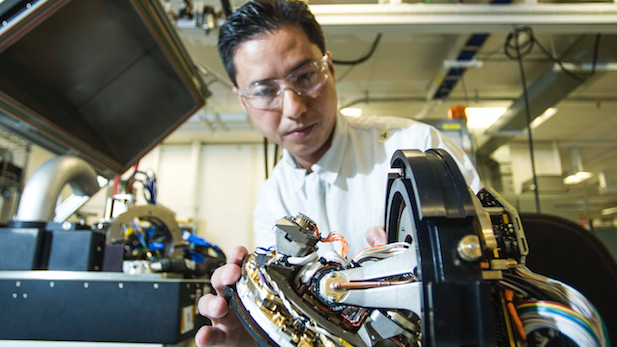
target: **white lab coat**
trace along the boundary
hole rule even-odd
[[[323,238],[332,231],[337,231],[350,243],[348,257],[352,257],[360,250],[368,246],[364,233],[372,226],[384,225],[386,197],[387,174],[390,170],[390,159],[397,149],[418,149],[423,151],[433,148],[445,149],[451,154],[459,166],[469,186],[476,192],[480,189],[480,179],[471,161],[455,143],[431,126],[409,119],[376,116],[370,117],[352,118],[338,115],[331,147],[318,162],[311,167],[312,173],[300,167],[292,156],[285,149],[282,160],[275,167],[270,178],[262,184],[254,212],[255,246],[268,247],[275,244],[273,226],[278,219],[301,212],[315,221]],[[339,242],[318,244],[320,256],[333,249],[340,254],[341,247]]]

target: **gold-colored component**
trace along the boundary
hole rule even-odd
[[[483,271],[482,274],[484,280],[502,280],[503,278],[503,273],[500,271]]]
[[[508,215],[504,213],[502,216],[504,224],[509,224],[509,219]]]
[[[305,334],[304,333],[300,339],[300,341],[297,346],[300,347],[313,347],[315,344],[315,339]]]
[[[493,251],[493,255],[495,258],[499,258],[500,257],[498,249],[494,249]]]
[[[348,279],[341,274],[335,271],[333,271],[326,275],[320,282],[320,288],[321,292],[326,294],[331,301],[336,302],[343,300],[348,295],[348,291],[342,290],[334,289],[334,283],[347,283]]]
[[[319,334],[319,339],[325,347],[336,347],[335,343],[323,334]]]
[[[286,319],[280,312],[276,312],[272,318],[272,322],[280,329],[283,329]]]
[[[345,347],[355,347],[343,339],[339,337],[338,341],[339,343],[340,344]]]
[[[503,259],[494,259],[489,261],[491,266],[489,267],[493,270],[505,270],[509,269],[509,264],[507,260]]]
[[[513,269],[518,267],[518,263],[515,259],[509,258],[507,260],[508,268]]]
[[[297,213],[299,214],[294,218],[294,222],[301,226],[303,228],[308,229],[312,229],[314,228],[316,223],[307,216],[301,213]]]

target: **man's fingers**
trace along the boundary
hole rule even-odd
[[[387,243],[387,237],[384,226],[375,226],[373,227],[372,227],[367,231],[365,235],[366,239],[370,246],[382,245]]]
[[[232,264],[228,264],[218,268],[213,274],[211,278],[211,284],[218,294],[223,297],[226,286],[235,284],[240,278],[242,273],[241,269],[238,265]]]
[[[219,319],[225,316],[228,312],[229,308],[227,303],[224,298],[210,294],[207,294],[200,299],[198,303],[198,308],[201,315],[211,319]]]
[[[243,263],[244,259],[248,256],[248,252],[246,248],[241,246],[237,246],[232,250],[229,260],[228,258],[228,263],[235,264],[239,266]]]
[[[213,346],[224,346],[226,333],[217,327],[209,326],[204,326],[199,329],[195,336],[195,342],[198,347]]]

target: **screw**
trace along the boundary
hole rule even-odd
[[[101,252],[102,251],[102,247],[101,246],[97,246],[96,250],[98,251],[96,252]]]
[[[53,282],[49,282],[51,283],[49,284],[52,289],[55,285],[56,284],[52,281]]]
[[[88,282],[84,282],[84,288],[89,288],[89,283]]]
[[[336,273],[332,272],[330,274],[331,279],[332,278],[333,278],[337,276]]]
[[[336,302],[336,296],[331,296],[329,297],[330,301],[335,302]]]
[[[15,293],[13,293],[12,296],[15,300],[17,298],[17,294]]]
[[[20,287],[21,286],[21,282],[19,281],[16,282],[16,287]]]
[[[24,300],[25,299],[29,296],[25,293],[23,295]]]
[[[158,289],[159,288],[159,284],[158,283],[154,283],[153,285],[154,289]]]
[[[119,288],[122,289],[124,287],[123,283],[118,283]]]

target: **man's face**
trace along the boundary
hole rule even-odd
[[[329,148],[331,135],[336,121],[337,96],[335,86],[335,75],[331,60],[328,55],[329,75],[324,85],[312,95],[298,95],[292,90],[286,89],[281,97],[281,105],[274,109],[265,110],[253,108],[234,90],[244,109],[250,117],[255,127],[270,140],[284,147],[295,157],[320,157]],[[234,54],[237,86],[243,90],[254,83],[272,79],[283,79],[300,67],[324,57],[317,45],[311,43],[300,27],[293,26],[266,33],[239,45]]]

